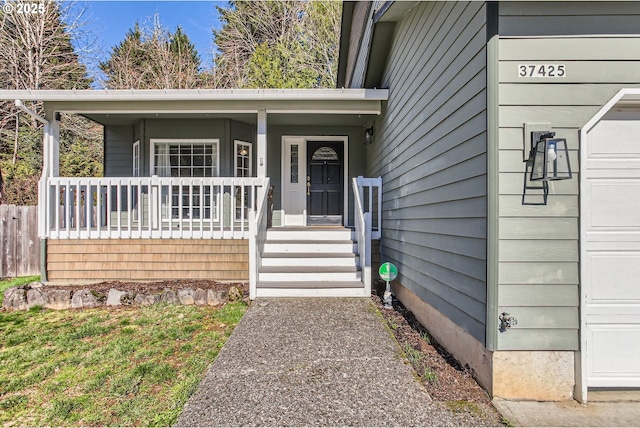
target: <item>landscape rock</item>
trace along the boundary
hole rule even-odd
[[[146,306],[152,305],[158,302],[159,300],[159,296],[155,295],[139,293],[135,296],[134,303],[139,305]]]
[[[91,290],[87,289],[83,289],[73,293],[71,301],[71,308],[90,308],[97,307],[101,305],[101,303],[98,298]]]
[[[40,306],[44,307],[47,302],[45,296],[43,292],[40,288],[32,288],[27,290],[26,294],[27,300],[27,305],[29,309],[35,306]]]
[[[223,305],[229,301],[248,301],[248,297],[244,295],[242,286],[229,284],[225,287],[208,287],[195,282],[191,288],[185,283],[182,288],[175,287],[177,281],[173,281],[168,285],[160,284],[156,288],[143,284],[139,287],[126,284],[121,288],[115,284],[96,284],[95,289],[92,285],[84,286],[64,286],[44,285],[40,282],[5,289],[3,307],[8,310],[25,310],[39,306],[49,309],[69,309],[94,308],[106,305],[111,307],[123,305],[145,306],[160,303],[208,306],[216,306]]]
[[[227,299],[227,292],[222,290],[207,290],[207,304],[211,306],[216,306],[221,305],[225,303]]]
[[[190,289],[183,289],[178,291],[178,300],[184,305],[192,305],[195,303],[194,296],[194,291]]]
[[[243,297],[243,294],[241,289],[236,286],[232,286],[229,288],[228,295],[228,301],[230,302],[234,302],[241,301]]]
[[[21,286],[16,287],[12,287],[4,291],[3,307],[9,310],[24,310],[28,309],[27,299],[26,295],[25,288]]]
[[[179,302],[178,299],[176,292],[172,290],[167,289],[162,292],[159,296],[159,302],[166,303],[176,304]]]
[[[208,296],[206,291],[202,289],[199,288],[195,290],[193,297],[196,305],[207,305]]]
[[[44,307],[50,309],[55,309],[59,310],[63,309],[67,309],[71,307],[71,290],[55,289],[51,290],[47,290],[43,289],[43,293],[46,301]]]
[[[118,306],[125,303],[123,298],[130,295],[129,294],[129,293],[125,291],[121,291],[116,289],[110,289],[108,293],[107,298],[106,305],[109,306]]]

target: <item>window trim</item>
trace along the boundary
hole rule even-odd
[[[238,145],[245,145],[249,147],[248,160],[249,161],[248,174],[246,177],[253,177],[253,143],[241,140],[234,140],[234,150],[233,154],[234,158],[234,177],[238,177]]]
[[[140,167],[141,163],[140,140],[138,140],[133,143],[132,148],[132,177],[140,177],[141,168]]]
[[[153,177],[155,170],[155,148],[156,144],[162,144],[171,143],[180,145],[181,144],[203,145],[210,144],[215,144],[216,164],[217,175],[213,177],[220,177],[220,139],[181,139],[163,138],[161,139],[150,139],[150,173]],[[195,177],[199,179],[203,177]]]

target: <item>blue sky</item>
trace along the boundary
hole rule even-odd
[[[126,32],[133,27],[136,21],[150,24],[155,13],[159,13],[161,24],[172,32],[180,25],[197,48],[204,66],[211,65],[213,53],[213,41],[212,28],[219,28],[220,25],[215,5],[225,5],[227,1],[166,1],[160,0],[148,1],[98,1],[80,1],[73,4],[73,8],[84,8],[85,12],[83,18],[90,23],[85,29],[97,40],[99,48],[96,53],[98,60],[106,59],[114,46],[124,39]]]

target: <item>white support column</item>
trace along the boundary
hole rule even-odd
[[[257,177],[261,177],[263,178],[267,176],[267,115],[266,110],[258,110],[257,117]]]
[[[60,122],[58,117],[58,113],[54,112],[52,120],[50,122],[50,134],[49,157],[49,177],[59,177],[60,161]]]
[[[48,122],[44,124],[43,143],[43,166],[42,173],[39,184],[38,201],[38,224],[39,236],[46,239],[48,231],[47,228],[48,202],[47,192],[48,192],[47,180],[50,175],[50,154],[51,126]]]

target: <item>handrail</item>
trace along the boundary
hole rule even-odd
[[[377,216],[371,219],[372,223],[372,239],[381,239],[382,223],[382,177],[371,178],[367,178],[360,176],[354,179],[358,188],[358,192],[361,202],[364,207],[366,199],[368,210],[362,212],[367,212],[371,215],[377,214]],[[375,226],[373,223],[375,220]]]
[[[267,199],[269,191],[269,178],[266,178],[264,184],[258,192],[256,205],[256,209],[249,212],[249,225],[250,229],[249,238],[249,281],[250,299],[253,300],[257,297],[257,286],[259,279],[259,273],[266,236],[268,215],[266,211],[268,207]]]
[[[365,295],[371,294],[371,216],[370,212],[364,212],[361,193],[359,186],[359,180],[363,177],[353,178],[354,208],[354,213],[355,233],[362,272],[362,278],[365,288]]]

